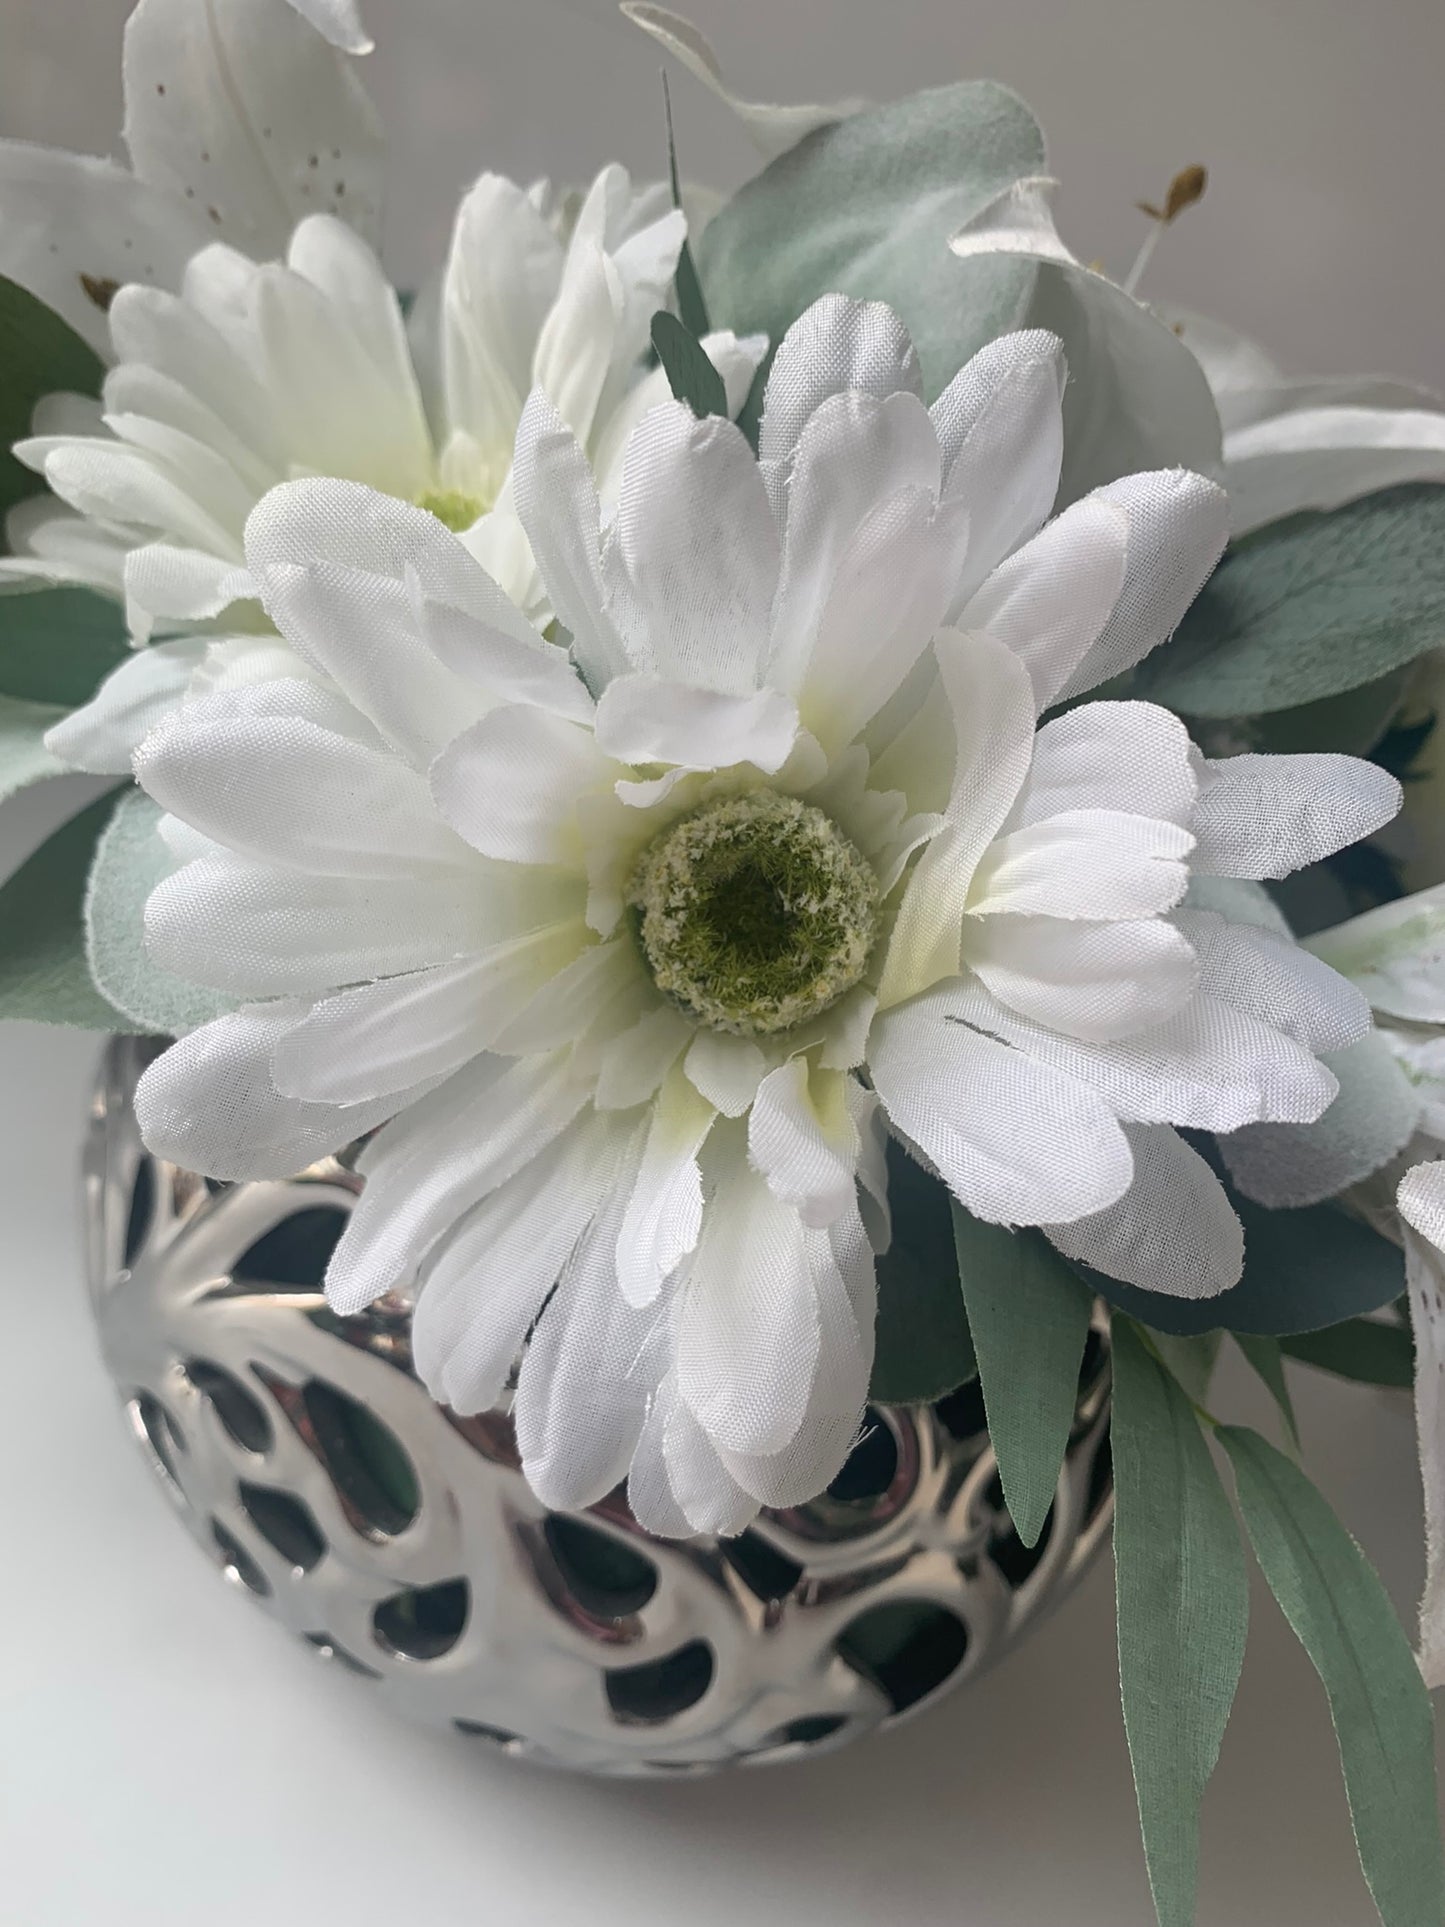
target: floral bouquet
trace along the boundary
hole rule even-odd
[[[1445,634],[1445,411],[1393,381],[1291,377],[1225,325],[1164,309],[1140,291],[1152,249],[1206,186],[1200,167],[1175,178],[1125,279],[1079,263],[1054,230],[1040,129],[1011,92],[968,80],[887,105],[767,106],[738,99],[690,24],[633,0],[622,11],[735,110],[766,163],[726,204],[681,187],[670,108],[654,184],[610,166],[578,192],[484,174],[465,196],[436,279],[398,292],[377,260],[381,141],[354,65],[370,44],[346,0],[140,0],[125,35],[129,167],[14,143],[0,145],[0,393],[8,538],[0,578],[0,781],[5,795],[73,769],[109,780],[3,887],[0,1014],[163,1038],[134,1100],[149,1151],[216,1182],[285,1178],[351,1146],[360,1197],[325,1277],[338,1316],[404,1295],[416,1373],[458,1419],[506,1407],[527,1484],[559,1513],[592,1507],[621,1485],[635,1527],[658,1538],[728,1537],[831,1486],[873,1401],[927,1403],[977,1383],[1008,1514],[1025,1548],[1046,1528],[1091,1325],[1109,1324],[1120,1676],[1147,1858],[1161,1923],[1192,1918],[1199,1800],[1216,1758],[1245,1648],[1247,1543],[1320,1676],[1334,1718],[1364,1874],[1387,1927],[1445,1919],[1428,1686],[1445,1683],[1445,941],[1434,701]],[[1372,1570],[1301,1468],[1283,1359],[1417,1393],[1430,1567],[1416,1659]],[[1223,1343],[1237,1345],[1279,1404],[1280,1445],[1218,1412],[1210,1374]]]

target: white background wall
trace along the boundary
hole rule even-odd
[[[0,1918],[10,1927],[452,1927],[615,1927],[645,1919],[667,1926],[1145,1927],[1150,1920],[1117,1703],[1108,1566],[995,1673],[910,1727],[802,1770],[664,1787],[610,1787],[539,1776],[390,1723],[351,1680],[327,1674],[218,1583],[171,1523],[124,1439],[85,1326],[72,1172],[94,1043],[25,1026],[0,1029],[0,1314],[4,1320],[0,1626]],[[1156,256],[1153,291],[1234,319],[1307,368],[1387,370],[1445,384],[1441,205],[1445,7],[1426,0],[1020,0],[968,7],[944,0],[692,0],[738,84],[774,98],[893,95],[927,82],[990,73],[1023,91],[1049,129],[1066,233],[1084,257],[1126,264],[1144,225],[1132,208],[1190,160],[1211,166],[1211,192]],[[662,155],[656,51],[601,0],[368,0],[380,46],[368,74],[391,133],[394,173],[389,249],[397,278],[413,282],[440,252],[457,189],[483,167],[577,178],[612,156],[651,173]],[[1324,1702],[1270,1600],[1258,1594],[1242,1693],[1206,1813],[1200,1927],[1366,1927],[1375,1917],[1355,1868]],[[122,0],[0,0],[0,132],[102,153],[116,145]],[[1305,1378],[1300,1387],[1309,1462],[1407,1610],[1419,1580],[1417,1487],[1406,1403]],[[727,186],[748,167],[748,148],[722,108],[681,77],[674,93],[687,172]],[[0,822],[0,873],[43,828],[38,798]],[[1263,1407],[1237,1371],[1227,1381],[1230,1410],[1258,1422]]]

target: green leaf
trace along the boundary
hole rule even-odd
[[[1055,1494],[1078,1393],[1080,1367],[1094,1297],[1041,1233],[985,1223],[954,1203],[953,1218],[960,1281],[979,1369],[988,1427],[1009,1512],[1022,1544],[1032,1548],[1038,1541]]]
[[[728,412],[725,384],[703,348],[682,322],[665,310],[660,310],[652,317],[651,332],[653,346],[667,375],[674,397],[688,405],[700,420],[714,414],[726,418]]]
[[[1196,717],[1239,717],[1292,708],[1371,683],[1445,642],[1445,488],[1417,485],[1380,492],[1328,514],[1307,513],[1273,524],[1233,546],[1171,640],[1144,660],[1133,679],[1132,692]]]
[[[1268,1210],[1230,1190],[1231,1200],[1243,1223],[1246,1237],[1244,1274],[1239,1284],[1213,1298],[1187,1299],[1135,1288],[1091,1272],[1085,1275],[1099,1295],[1156,1330],[1184,1334],[1216,1329],[1280,1335],[1309,1331],[1372,1311],[1400,1296],[1405,1287],[1402,1251],[1367,1225],[1329,1203],[1296,1209]]]
[[[1367,684],[1293,708],[1275,711],[1251,720],[1244,731],[1247,748],[1264,753],[1283,754],[1328,752],[1366,756],[1386,737],[1410,690],[1410,670],[1404,667]],[[1233,738],[1240,734],[1237,723],[1230,723],[1225,733]],[[1217,752],[1205,741],[1200,744],[1211,755]],[[1234,753],[1231,748],[1220,747],[1218,754]]]
[[[85,902],[86,942],[91,971],[97,988],[129,1020],[127,1028],[143,1033],[167,1035],[191,1029],[237,1006],[233,1000],[172,975],[151,961],[144,944],[144,906],[151,891],[177,868],[177,861],[158,834],[162,809],[139,789],[128,789],[121,796],[98,843]]]
[[[1260,1568],[1324,1684],[1338,1741],[1360,1861],[1385,1927],[1438,1927],[1445,1918],[1445,1865],[1442,1860],[1430,1701],[1405,1635],[1376,1574],[1316,1488],[1289,1459],[1247,1428],[1221,1427],[1218,1436],[1234,1467],[1241,1510]]]
[[[1357,1317],[1319,1331],[1295,1334],[1281,1339],[1281,1351],[1301,1362],[1349,1380],[1375,1385],[1408,1389],[1413,1385],[1415,1365],[1413,1335],[1406,1326]]]
[[[708,312],[689,237],[684,237],[675,273],[675,289],[680,317],[684,327],[699,340],[710,331]],[[664,70],[662,77],[665,113],[669,177],[674,208],[682,210],[683,202],[668,78]]]
[[[73,708],[88,701],[102,680],[131,654],[121,604],[84,589],[54,587],[0,595],[0,694]]]
[[[19,463],[8,451],[13,443],[29,434],[32,414],[39,399],[50,392],[69,391],[90,395],[98,394],[104,370],[96,354],[61,318],[19,285],[0,275],[0,445],[0,517],[17,501],[44,489],[43,479]]]
[[[1190,1399],[1200,1405],[1205,1405],[1224,1336],[1223,1332],[1211,1331],[1189,1336],[1182,1336],[1151,1329],[1148,1338],[1154,1351]]]
[[[1235,1333],[1235,1341],[1246,1360],[1274,1399],[1289,1438],[1297,1453],[1300,1443],[1298,1425],[1284,1370],[1282,1348],[1279,1339],[1260,1334]]]
[[[32,1020],[102,1031],[128,1030],[127,1019],[96,990],[85,958],[82,909],[86,881],[97,841],[116,803],[112,792],[76,815],[43,844],[0,889],[0,1017]]]
[[[767,334],[775,345],[810,303],[829,291],[888,302],[902,316],[918,348],[927,396],[937,396],[972,352],[1019,323],[1035,281],[1033,264],[1007,257],[964,263],[949,253],[948,239],[1018,178],[1044,171],[1044,143],[1036,121],[1016,95],[992,82],[962,82],[863,111],[809,135],[747,183],[710,222],[699,243],[698,265],[714,326]]]
[[[46,732],[69,712],[57,705],[25,701],[0,694],[0,800],[8,797],[38,781],[63,774],[66,767],[44,747],[43,738]]]
[[[1247,1628],[1248,1591],[1245,1561],[1233,1513],[1190,1401],[1127,1320],[1115,1320],[1113,1332],[1114,1401],[1111,1432],[1116,1504],[1114,1540],[1121,1695],[1150,1882],[1161,1927],[1190,1927],[1197,1881],[1199,1801],[1216,1763],[1242,1667]]]
[[[886,1149],[893,1241],[877,1262],[878,1310],[870,1398],[882,1403],[909,1404],[932,1402],[974,1378],[978,1372],[959,1277],[951,1213],[952,1199],[943,1181],[925,1170],[890,1137]]]

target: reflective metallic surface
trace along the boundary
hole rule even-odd
[[[129,1101],[149,1047],[120,1039],[109,1050],[94,1107],[86,1166],[92,1288],[102,1347],[131,1431],[178,1515],[220,1571],[313,1648],[406,1714],[534,1761],[603,1774],[693,1773],[833,1748],[926,1702],[976,1672],[1067,1590],[1107,1536],[1112,1502],[1108,1465],[1108,1365],[1103,1333],[1090,1338],[1075,1425],[1050,1523],[1038,1548],[1023,1548],[1004,1510],[975,1385],[930,1408],[880,1408],[831,1492],[804,1508],[766,1515],[737,1540],[677,1544],[650,1539],[631,1519],[620,1491],[581,1516],[549,1514],[522,1481],[505,1413],[460,1421],[433,1402],[410,1371],[408,1307],[388,1299],[358,1318],[338,1318],[326,1307],[319,1281],[361,1182],[334,1159],[287,1181],[217,1186],[146,1156]]]

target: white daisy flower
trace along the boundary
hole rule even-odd
[[[1223,493],[1185,471],[1126,477],[1046,522],[1059,477],[1064,364],[1055,338],[1030,332],[995,341],[926,409],[912,343],[889,309],[826,297],[789,332],[771,374],[757,458],[730,423],[661,405],[631,435],[610,516],[579,441],[545,394],[530,397],[516,444],[515,499],[571,653],[541,640],[436,518],[342,482],[305,481],[274,492],[249,518],[246,562],[276,627],[335,690],[296,680],[219,693],[176,714],[143,745],[136,767],[190,861],[151,897],[147,937],[164,966],[251,1001],[172,1047],[140,1084],[137,1113],[154,1150],[219,1176],[280,1175],[381,1125],[359,1157],[367,1185],[327,1279],[338,1310],[416,1289],[415,1359],[433,1393],[463,1413],[495,1404],[520,1356],[514,1417],[527,1476],[550,1505],[586,1505],[628,1473],[633,1511],[654,1531],[739,1530],[758,1506],[797,1503],[826,1486],[854,1439],[870,1378],[876,1246],[887,1236],[880,1139],[896,1131],[982,1219],[1045,1226],[1065,1248],[1130,1281],[1199,1295],[1238,1276],[1238,1227],[1211,1172],[1170,1128],[1318,1116],[1337,1086],[1315,1055],[1368,1026],[1364,1001],[1311,958],[1186,898],[1192,876],[1271,876],[1363,834],[1397,806],[1392,779],[1346,758],[1200,760],[1178,719],[1152,704],[1101,702],[1040,714],[1132,664],[1174,627],[1225,540]]]
[[[0,563],[0,572],[74,581],[123,595],[137,645],[159,631],[195,631],[255,593],[244,566],[243,532],[250,509],[277,483],[309,473],[360,481],[427,509],[456,531],[539,625],[551,616],[510,496],[511,451],[523,403],[533,384],[548,393],[595,463],[605,492],[613,488],[627,431],[667,391],[666,374],[643,364],[651,318],[667,299],[686,225],[660,187],[634,192],[625,171],[613,165],[600,173],[563,238],[542,193],[487,174],[463,200],[441,289],[416,319],[410,343],[397,296],[370,247],[335,215],[311,215],[294,230],[284,262],[258,263],[223,243],[203,249],[186,265],[179,294],[132,284],[115,293],[108,316],[116,359],[98,403],[59,395],[40,405],[33,435],[15,453],[45,475],[52,491],[13,510],[8,531],[19,558]],[[190,635],[144,651],[113,673],[90,703],[51,732],[50,747],[67,761],[95,772],[124,772],[139,736],[190,689],[297,669],[287,653],[268,643]],[[735,405],[741,406],[764,344],[723,335],[708,339]]]

